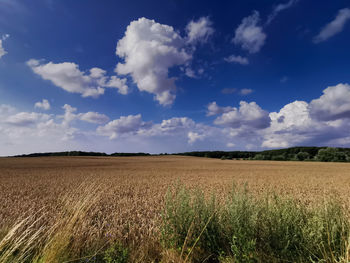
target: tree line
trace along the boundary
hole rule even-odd
[[[319,147],[292,147],[290,148],[273,150],[257,151],[198,151],[178,153],[174,153],[173,155],[189,156],[213,158],[226,159],[262,160],[289,161],[311,161],[334,162],[350,162],[350,148]],[[108,154],[101,152],[68,151],[63,152],[34,153],[14,156],[15,157],[35,157],[58,156],[109,156],[113,157],[142,156],[150,156],[151,154],[142,152],[135,153],[115,152],[117,153]],[[167,153],[162,153],[160,154],[153,154],[154,155],[167,155]]]
[[[311,161],[334,162],[350,162],[350,148],[319,147],[292,147],[290,148],[273,150],[257,151],[199,151],[179,153],[177,155],[191,156],[212,158],[229,159],[261,160],[289,161]]]

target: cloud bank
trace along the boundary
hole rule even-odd
[[[67,104],[62,107],[63,114],[50,114],[27,111],[19,111],[11,105],[0,105],[0,155],[45,151],[81,150],[113,152],[118,151],[175,152],[197,150],[254,150],[287,147],[299,145],[311,145],[350,146],[350,106],[350,85],[344,83],[326,88],[321,96],[309,102],[301,101],[295,101],[283,106],[278,112],[267,112],[255,102],[241,101],[238,106],[220,106],[214,101],[207,106],[208,121],[212,117],[212,124],[197,122],[185,116],[166,119],[156,122],[143,119],[142,114],[136,114],[111,118],[105,114],[93,111],[79,112],[77,108]]]

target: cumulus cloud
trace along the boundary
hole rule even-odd
[[[239,128],[244,127],[248,128],[261,129],[267,128],[270,124],[270,120],[269,113],[263,110],[254,102],[248,103],[242,100],[238,109],[234,107],[229,111],[225,112],[214,121],[215,124],[233,128]]]
[[[244,18],[241,23],[236,29],[234,38],[232,39],[233,43],[240,46],[244,49],[251,53],[258,53],[264,44],[266,39],[266,35],[263,31],[262,26],[258,25],[260,20],[259,12],[254,11],[252,15]]]
[[[155,99],[162,105],[168,105],[172,104],[176,96],[175,77],[168,77],[169,69],[175,66],[184,65],[191,60],[192,54],[185,49],[186,41],[175,31],[173,27],[167,25],[156,23],[155,21],[144,18],[139,19],[131,22],[127,29],[123,38],[118,41],[116,52],[118,56],[124,59],[125,63],[118,63],[116,69],[117,73],[123,75],[130,74],[140,91],[145,91],[155,95]]]
[[[215,101],[211,103],[207,106],[207,116],[210,116],[222,114],[228,112],[229,112],[235,109],[235,108],[229,106],[225,107],[219,107]]]
[[[202,135],[195,132],[190,131],[189,133],[188,131],[188,143],[191,144],[192,144],[199,140],[203,140],[205,137],[202,133]]]
[[[86,113],[82,113],[78,115],[78,118],[83,121],[85,121],[91,123],[100,124],[105,123],[109,121],[109,117],[103,114],[101,114],[97,112],[88,112]]]
[[[272,12],[269,16],[267,21],[266,24],[270,24],[276,17],[280,12],[289,8],[296,4],[299,1],[297,0],[291,0],[285,3],[277,4],[279,5],[275,6]]]
[[[50,62],[46,64],[42,63],[42,61],[32,59],[27,61],[27,65],[33,70],[33,72],[42,77],[43,79],[51,81],[54,85],[72,93],[78,93],[82,95],[82,97],[91,97],[96,98],[105,93],[105,88],[117,88],[120,94],[127,94],[128,88],[126,85],[126,79],[120,79],[114,76],[110,78],[106,76],[106,71],[99,68],[93,68],[87,73],[80,70],[78,65],[71,62],[57,63]]]
[[[183,143],[190,145],[193,145],[206,139],[212,140],[217,138],[216,136],[221,132],[219,129],[199,123],[194,122],[192,119],[185,117],[174,117],[169,119],[163,120],[159,123],[146,122],[142,120],[141,114],[136,115],[122,116],[120,118],[110,122],[103,126],[99,126],[97,130],[98,133],[103,136],[107,136],[112,140],[116,140],[120,138],[132,138],[136,140],[142,138],[143,141],[156,140],[155,143],[167,141],[170,143],[176,141],[176,144]]]
[[[323,95],[319,98],[311,101],[310,106],[310,112],[313,118],[320,120],[327,121],[337,120],[339,119],[350,118],[350,84],[337,84],[339,85],[329,87],[323,91]]]
[[[226,60],[224,61],[231,63],[237,63],[243,65],[247,65],[249,64],[249,60],[245,57],[232,55],[223,59]]]
[[[271,126],[264,131],[262,147],[275,148],[288,147],[298,145],[320,145],[341,146],[345,147],[350,145],[349,136],[350,122],[348,121],[350,117],[349,96],[350,88],[348,84],[339,84],[335,86],[329,87],[323,91],[323,95],[319,98],[313,100],[309,103],[302,101],[296,101],[286,105],[278,112],[270,112]]]
[[[7,50],[6,52],[3,46],[3,41],[5,41],[9,36],[10,35],[7,34],[3,35],[0,39],[0,59],[5,55],[7,54]]]
[[[349,8],[346,8],[339,10],[337,15],[334,20],[329,23],[323,27],[318,35],[313,39],[314,43],[319,43],[327,40],[333,36],[339,33],[343,30],[345,25],[350,18],[350,10]]]
[[[46,99],[44,99],[40,102],[36,102],[34,106],[36,108],[37,108],[45,110],[49,110],[51,106],[50,105],[49,101]]]
[[[49,115],[45,114],[38,113],[32,112],[31,113],[27,112],[21,112],[14,115],[9,116],[5,121],[5,123],[16,126],[26,127],[29,126],[36,124],[39,122],[48,120],[50,117]]]
[[[94,111],[82,112],[68,104],[63,105],[63,115],[46,114],[34,112],[20,112],[10,105],[0,105],[0,154],[46,151],[69,150],[79,149],[107,151],[121,151],[178,152],[182,151],[228,149],[232,147],[239,149],[258,150],[264,148],[277,148],[301,145],[311,145],[350,146],[350,138],[349,134],[350,126],[350,101],[350,84],[339,84],[324,90],[322,95],[309,103],[304,101],[295,101],[284,106],[278,111],[269,113],[254,102],[241,102],[238,108],[232,106],[222,107],[213,102],[208,105],[207,115],[216,117],[212,125],[197,122],[187,117],[176,117],[165,119],[155,123],[142,120],[141,114],[122,116],[110,122],[108,116]],[[81,125],[83,121],[100,125]],[[96,77],[100,74],[96,71]]]
[[[186,27],[187,37],[187,42],[193,44],[199,42],[207,42],[209,37],[214,33],[214,29],[213,29],[211,20],[207,17],[202,17],[195,21],[193,20],[188,23]]]
[[[0,155],[17,154],[45,151],[55,151],[72,150],[72,147],[76,146],[77,138],[82,138],[81,133],[78,129],[70,126],[68,122],[60,121],[59,116],[33,112],[19,112],[16,108],[6,105],[0,105],[0,146]]]
[[[97,128],[97,132],[102,135],[111,137],[110,138],[110,139],[114,139],[118,137],[119,136],[126,134],[136,134],[143,128],[147,127],[149,124],[143,121],[140,113],[137,115],[121,116],[120,118],[112,121],[108,123],[104,126],[100,126]]]
[[[288,147],[305,141],[308,137],[307,131],[311,132],[316,127],[316,123],[314,123],[310,116],[308,108],[308,103],[303,101],[296,101],[286,105],[278,112],[274,112],[270,113],[271,125],[267,130],[262,145],[264,147],[271,148],[275,148]]]
[[[75,113],[77,112],[77,108],[71,106],[71,105],[66,104],[61,108],[64,109],[64,115],[60,115],[59,118],[63,119],[62,124],[66,125],[66,126],[70,125],[73,121],[77,120],[84,121],[90,123],[97,124],[101,124],[105,123],[109,121],[109,117],[103,114],[96,112],[91,112],[91,111],[83,113]]]

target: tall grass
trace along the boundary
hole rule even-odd
[[[68,196],[63,200],[63,207],[56,218],[46,218],[45,208],[40,211],[29,211],[28,215],[14,225],[0,241],[0,262],[4,263],[21,262],[49,262],[56,263],[67,261],[75,254],[73,242],[76,229],[84,223],[84,218],[92,205],[96,203],[99,197],[96,186],[81,186],[82,193],[80,197],[74,196]]]
[[[46,218],[45,208],[35,212],[30,211],[0,238],[0,263],[41,263],[86,262],[99,263],[156,262],[168,263],[211,262],[233,263],[264,262],[315,262],[344,263],[350,261],[350,224],[345,210],[334,197],[324,201],[317,205],[307,206],[291,198],[267,194],[261,197],[254,196],[245,188],[233,187],[228,196],[219,198],[214,194],[208,195],[199,188],[192,190],[179,183],[169,189],[166,195],[159,226],[153,239],[145,239],[140,243],[125,242],[121,239],[108,243],[88,233],[82,238],[75,235],[83,229],[88,230],[87,221],[92,206],[97,206],[104,189],[94,186],[83,186],[75,193],[71,193],[63,201],[56,218]],[[96,224],[101,225],[100,219],[96,217]]]
[[[204,197],[203,192],[197,189],[192,191],[178,184],[168,191],[163,215],[162,238],[164,247],[177,251],[183,261],[188,260],[188,252],[193,262],[252,262],[349,262],[350,225],[346,214],[340,204],[335,200],[324,201],[318,206],[307,207],[292,199],[268,195],[259,199],[252,196],[246,189],[240,190],[234,187],[228,198],[218,202],[214,196],[208,199]]]

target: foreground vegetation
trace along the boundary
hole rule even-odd
[[[345,163],[247,161],[224,161],[212,158],[195,158],[179,156],[117,157],[78,157],[0,158],[0,237],[1,249],[0,262],[82,262],[194,262],[287,262],[320,262],[346,262],[348,225],[347,214],[350,197],[349,165]],[[183,184],[170,185],[179,179]],[[232,181],[239,186],[232,188]],[[310,260],[304,258],[314,255]],[[247,188],[242,187],[247,181]],[[332,213],[334,217],[326,216]]]
[[[267,195],[261,199],[256,199],[245,190],[238,190],[234,187],[227,199],[219,203],[214,194],[207,201],[202,190],[192,192],[180,185],[167,194],[165,212],[163,219],[163,241],[166,246],[180,252],[180,261],[184,258],[196,262],[332,262],[349,262],[350,242],[350,225],[346,214],[340,204],[334,199],[326,201],[314,207],[308,207],[299,203],[292,199],[273,195]]]
[[[229,195],[223,199],[218,197],[213,193],[208,196],[199,188],[191,190],[179,183],[168,189],[159,222],[159,228],[151,239],[141,242],[129,242],[125,239],[96,240],[87,235],[88,240],[77,239],[75,235],[86,223],[85,218],[91,211],[92,206],[96,205],[102,193],[100,187],[81,185],[79,196],[67,196],[60,212],[53,222],[46,221],[40,213],[28,214],[5,233],[0,240],[0,262],[6,263],[17,262],[104,262],[109,263],[146,262],[279,262],[350,262],[350,225],[346,211],[336,199],[329,199],[313,206],[308,206],[288,197],[281,197],[274,194],[267,194],[257,199],[244,188],[233,187]],[[97,217],[94,224],[101,225]],[[143,254],[139,250],[145,250]]]

